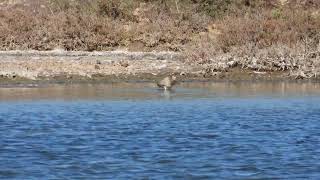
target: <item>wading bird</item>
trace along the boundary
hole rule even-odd
[[[169,76],[167,77],[166,77],[160,81],[158,83],[157,81],[157,85],[159,88],[163,88],[165,90],[170,90],[176,83],[176,77],[174,76]]]

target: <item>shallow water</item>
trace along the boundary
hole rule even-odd
[[[124,84],[71,85],[65,86],[60,85],[31,88],[0,88],[0,179],[146,179],[317,179],[320,175],[320,89],[318,84],[274,83],[182,83],[172,92],[163,92],[154,88],[152,84]]]

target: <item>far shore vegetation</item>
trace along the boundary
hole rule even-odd
[[[261,71],[290,71],[292,75],[305,78],[317,77],[320,73],[320,0],[314,0],[28,0],[0,0],[0,50],[52,50],[58,48],[70,51],[101,51],[123,49],[130,51],[171,51],[180,52],[185,55],[186,63],[193,63],[208,64],[208,71],[222,71],[231,66],[236,66]]]

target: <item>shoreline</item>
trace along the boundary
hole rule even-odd
[[[161,78],[157,76],[153,77],[141,78],[139,76],[129,77],[109,76],[105,76],[100,78],[74,78],[70,79],[70,77],[56,77],[51,79],[39,80],[32,80],[20,78],[12,79],[4,78],[0,78],[0,88],[25,88],[44,87],[52,85],[73,85],[79,84],[77,85],[86,84],[119,84],[123,83],[136,84],[152,84],[156,85],[156,81],[157,81]],[[243,78],[239,78],[235,79],[220,77],[205,78],[197,77],[183,77],[179,76],[178,79],[179,84],[188,83],[230,83],[232,84],[239,83],[239,84],[246,83],[293,83],[297,84],[319,83],[320,81],[319,79],[297,79],[281,77],[277,76],[269,77],[259,76],[261,77]]]
[[[130,82],[108,83],[96,83],[70,84],[34,84],[14,85],[0,86],[0,102],[13,101],[18,101],[55,100],[64,100],[62,101],[74,100],[140,100],[160,99],[165,100],[184,98],[213,98],[221,97],[225,98],[232,97],[245,97],[247,98],[263,96],[276,97],[310,96],[319,96],[320,92],[319,89],[320,83],[309,83],[303,82],[299,83],[291,82],[251,82],[247,81],[227,82],[197,82],[183,82],[176,85],[172,91],[164,91],[156,86],[155,83],[145,82],[134,83]]]
[[[175,75],[180,82],[193,81],[222,81],[226,82],[245,81],[250,81],[254,82],[261,81],[268,81],[319,82],[320,78],[307,78],[296,76],[290,76],[289,71],[262,71],[251,69],[245,69],[235,65],[219,70],[212,70],[208,64],[201,64],[186,62],[182,54],[174,52],[138,52],[116,51],[95,52],[54,50],[52,51],[0,51],[0,87],[5,85],[24,84],[77,83],[105,83],[128,82],[154,82],[168,75]]]

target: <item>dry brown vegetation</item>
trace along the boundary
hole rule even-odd
[[[128,48],[131,50],[170,50],[177,51],[181,50],[184,45],[191,41],[192,35],[203,30],[206,19],[199,14],[193,15],[191,10],[184,14],[177,13],[177,9],[173,10],[167,7],[167,3],[143,1],[95,0],[71,1],[61,0],[45,2],[30,6],[14,5],[4,10],[0,11],[0,39],[1,37],[0,47],[2,50],[19,49],[25,49],[48,50],[56,48],[62,48],[68,50],[111,50],[117,48]]]
[[[80,0],[76,1],[60,0],[31,0],[21,3],[8,5],[2,0],[0,15],[0,50],[25,50],[29,49],[40,50],[51,50],[57,48],[68,50],[84,50],[91,51],[112,50],[122,48],[134,51],[166,50],[184,52],[187,56],[188,62],[207,65],[208,72],[220,71],[236,66],[264,71],[288,71],[296,77],[313,77],[320,73],[320,1],[316,0],[131,0]]]
[[[245,11],[236,9],[236,13],[227,14],[220,18],[214,19],[207,29],[207,33],[203,33],[197,40],[197,42],[187,47],[187,55],[190,62],[195,62],[207,65],[207,72],[214,74],[216,71],[227,70],[231,67],[237,66],[244,68],[260,71],[288,71],[290,76],[298,78],[319,78],[320,70],[320,28],[319,1],[314,1],[294,2],[292,1],[282,5],[278,3],[269,1],[264,1],[270,4],[261,4],[253,8],[249,8]]]

